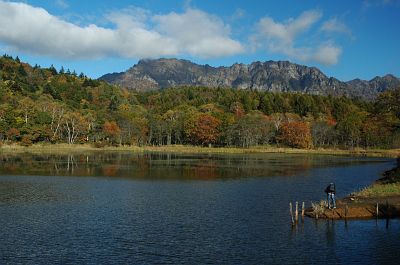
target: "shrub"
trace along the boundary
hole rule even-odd
[[[93,145],[95,148],[103,148],[107,146],[107,143],[105,142],[94,142]]]
[[[32,145],[32,141],[31,136],[27,135],[25,135],[22,137],[21,144],[22,145],[27,147]]]
[[[16,141],[20,136],[20,131],[18,129],[14,128],[10,128],[7,132],[6,134],[9,140]]]
[[[313,212],[316,217],[323,215],[325,211],[328,206],[328,204],[326,200],[322,200],[318,202],[313,202],[311,203]]]

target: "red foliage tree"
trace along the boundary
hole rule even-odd
[[[19,139],[20,135],[20,131],[18,129],[14,128],[10,128],[7,132],[6,134],[9,140],[13,140],[13,141],[17,140],[18,137]]]
[[[312,147],[312,140],[310,127],[308,123],[304,122],[284,122],[280,128],[280,131],[278,139],[285,144],[292,147],[299,148],[307,148],[307,149]]]
[[[201,114],[198,118],[193,129],[192,130],[191,134],[194,138],[195,142],[198,142],[204,145],[209,144],[215,143],[217,140],[220,134],[219,129],[220,124],[221,126],[221,120],[211,115],[207,114]]]
[[[119,126],[118,126],[116,122],[110,122],[106,121],[103,126],[103,131],[106,136],[111,138],[114,139],[120,135],[121,134],[121,130]]]

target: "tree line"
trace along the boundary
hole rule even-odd
[[[144,92],[133,91],[110,85],[102,81],[90,79],[83,74],[79,75],[63,68],[58,71],[53,67],[45,68],[36,65],[33,67],[7,55],[0,57],[0,143],[16,143],[27,145],[44,142],[51,143],[90,143],[100,147],[107,145],[165,145],[178,144],[249,147],[260,145],[276,145],[303,148],[335,147],[340,148],[400,148],[400,88],[382,93],[372,102],[342,97],[323,96],[298,93],[274,93],[263,91],[241,90],[222,88],[183,87]]]

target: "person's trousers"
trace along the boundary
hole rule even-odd
[[[332,208],[336,208],[335,195],[334,193],[328,193],[328,207],[330,208],[334,207]]]

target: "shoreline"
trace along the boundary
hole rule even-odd
[[[227,147],[205,147],[185,145],[153,146],[142,146],[144,147],[133,146],[103,147],[99,148],[86,144],[76,144],[72,145],[64,144],[36,144],[28,147],[17,145],[3,145],[0,146],[0,153],[68,153],[91,152],[127,152],[144,153],[148,152],[171,153],[188,153],[211,154],[239,154],[262,153],[302,154],[319,155],[361,156],[368,157],[396,158],[400,156],[400,149],[356,149],[352,150],[336,149],[300,149],[284,147],[263,146],[247,148]]]
[[[342,199],[337,200],[336,204],[337,208],[335,209],[327,209],[327,201],[322,200],[318,203],[313,203],[313,206],[307,209],[305,214],[309,217],[317,219],[319,218],[326,219],[364,219],[393,218],[400,217],[400,156],[397,159],[397,166],[382,173],[382,176],[370,185],[357,192],[354,192]]]

